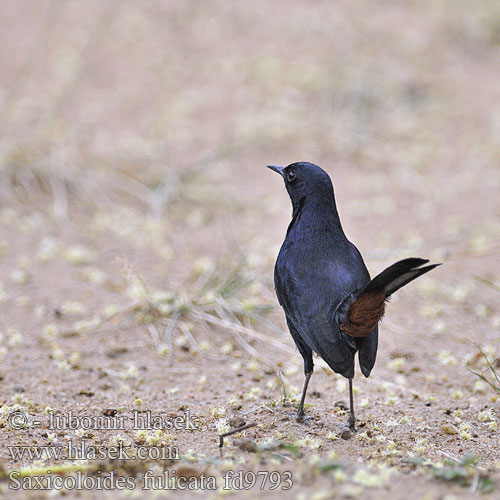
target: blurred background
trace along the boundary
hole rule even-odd
[[[219,2],[131,1],[4,1],[0,50],[0,122],[2,170],[26,185],[30,175],[51,176],[98,202],[100,187],[109,195],[121,187],[136,194],[151,209],[159,210],[174,187],[171,174],[189,176],[190,168],[207,178],[218,194],[259,205],[267,201],[274,209],[286,207],[277,181],[262,169],[264,164],[308,160],[323,165],[341,185],[342,213],[355,218],[404,214],[399,227],[407,239],[424,227],[429,236],[441,236],[459,225],[478,224],[495,199],[499,181],[498,172],[500,112],[498,106],[499,88],[500,7],[497,1],[484,0],[474,3],[446,0],[424,2],[362,1]],[[438,216],[437,227],[430,229],[422,220]],[[404,228],[409,216],[421,221]]]
[[[0,145],[3,199],[10,198],[11,189],[32,199],[39,189],[54,199],[54,217],[68,219],[68,206],[77,199],[95,207],[111,201],[156,218],[180,216],[178,231],[187,230],[193,243],[227,244],[227,233],[221,240],[216,234],[234,229],[237,242],[263,238],[275,250],[281,239],[263,234],[271,228],[282,234],[289,210],[281,185],[263,166],[269,163],[286,164],[304,159],[324,166],[332,176],[340,202],[341,215],[351,220],[346,229],[370,257],[375,248],[419,244],[425,238],[433,248],[465,231],[473,244],[486,250],[498,236],[498,210],[500,127],[499,95],[500,5],[492,0],[481,0],[472,7],[465,1],[394,2],[387,0],[374,2],[322,1],[259,2],[91,1],[7,1],[3,2],[0,53]],[[190,201],[176,210],[168,209],[176,198]],[[261,226],[263,216],[277,225]],[[233,229],[230,217],[241,217]],[[366,247],[362,237],[368,233],[370,240]],[[368,231],[378,221],[375,233]]]
[[[412,385],[445,404],[456,380],[468,387],[464,399],[481,398],[463,365],[479,359],[471,337],[494,359],[499,340],[498,292],[500,288],[500,3],[496,0],[366,0],[184,1],[162,0],[3,0],[0,16],[0,325],[7,333],[3,341],[5,402],[11,398],[17,368],[29,365],[31,371],[22,375],[33,399],[60,406],[75,404],[56,398],[73,384],[101,385],[96,369],[112,381],[92,401],[131,404],[139,387],[144,401],[182,401],[183,393],[159,391],[158,387],[176,387],[181,369],[194,391],[209,388],[195,410],[203,412],[208,404],[224,404],[228,396],[213,377],[197,380],[201,373],[246,373],[239,381],[248,392],[262,372],[260,363],[271,363],[271,379],[277,362],[296,395],[302,383],[301,362],[289,337],[273,291],[273,265],[292,212],[282,181],[264,165],[308,161],[321,165],[331,175],[345,232],[363,253],[372,275],[395,260],[414,255],[446,263],[396,297],[385,321],[379,365],[366,387],[414,369]],[[439,386],[424,376],[438,364],[449,378]],[[66,372],[62,380],[40,380],[47,364]],[[325,375],[314,383],[343,397],[343,389]],[[380,420],[387,421],[384,392],[368,397],[380,402]],[[140,382],[135,369],[143,363],[146,367]],[[404,379],[395,391],[406,394]],[[168,371],[164,355],[176,366]],[[408,363],[387,365],[394,358]]]

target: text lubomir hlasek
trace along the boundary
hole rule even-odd
[[[49,429],[54,430],[75,430],[79,429],[88,430],[124,430],[128,428],[135,430],[197,430],[199,427],[199,417],[190,414],[189,410],[184,411],[182,415],[154,415],[150,410],[144,411],[134,410],[131,415],[81,415],[75,414],[71,411],[59,414],[49,413]]]

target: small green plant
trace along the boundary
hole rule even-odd
[[[491,373],[491,378],[489,378],[483,374],[468,368],[468,370],[490,386],[496,393],[500,395],[500,375],[493,364],[496,360],[492,363],[482,349],[478,344],[474,344],[479,351],[487,365],[487,366]]]
[[[483,493],[487,493],[492,492],[495,488],[495,481],[489,476],[488,472],[478,466],[480,458],[472,452],[459,459],[446,459],[443,466],[439,466],[429,463],[418,457],[413,457],[412,462],[416,465],[427,467],[435,478],[443,481],[455,483],[463,487],[470,487],[472,492],[479,491]]]

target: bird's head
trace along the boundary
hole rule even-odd
[[[294,206],[303,200],[309,198],[317,200],[328,199],[329,202],[333,197],[333,188],[331,180],[329,176],[323,169],[316,165],[308,162],[296,162],[285,167],[273,165],[268,165],[268,168],[280,174],[284,178],[285,185]]]

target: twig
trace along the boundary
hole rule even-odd
[[[196,351],[200,351],[199,345],[198,344],[189,330],[188,326],[183,322],[179,322],[179,326],[184,335],[190,344],[193,350]]]
[[[444,456],[453,461],[460,464],[462,463],[460,459],[443,450],[438,450],[440,454],[444,455]]]
[[[271,344],[289,354],[296,354],[296,351],[290,347],[265,335],[240,325],[236,325],[226,320],[222,320],[202,311],[198,310],[194,313],[198,318],[205,321],[230,330],[234,330],[260,340]]]
[[[252,422],[250,423],[249,423],[227,432],[220,435],[219,436],[220,441],[219,442],[219,448],[222,448],[224,443],[224,438],[242,431],[255,426],[258,424],[256,422]]]
[[[477,471],[475,475],[474,473],[474,480],[472,481],[470,489],[471,493],[475,493],[477,491],[479,484],[480,477],[480,473],[478,472]]]
[[[443,450],[438,450],[440,454],[441,454],[456,463],[462,465],[464,465],[463,461],[451,454]],[[478,464],[474,464],[474,467],[478,470],[486,472],[486,469],[477,465]]]
[[[233,335],[238,342],[250,355],[256,359],[260,359],[259,353],[242,338],[240,334],[237,330],[233,330]],[[236,316],[232,312],[223,307],[217,307],[216,311],[220,318],[224,321],[233,321],[237,325],[243,326]]]
[[[152,324],[149,324],[147,328],[152,338],[153,342],[155,345],[159,345],[160,342],[159,337],[159,333],[157,328],[156,325]]]
[[[274,413],[274,411],[266,405],[261,405],[245,412],[242,412],[241,414],[246,416],[260,409],[264,408],[271,412],[272,413]]]
[[[19,97],[22,93],[23,88],[36,67],[37,61],[43,60],[42,52],[46,47],[47,40],[50,38],[52,30],[64,9],[66,2],[63,0],[53,0],[50,5],[40,27],[35,39],[21,68],[7,92],[7,95],[2,105],[0,115],[2,119],[0,126],[2,133],[11,114],[12,109],[19,100]]]
[[[287,400],[288,398],[287,394],[286,387],[283,381],[282,376],[281,370],[278,367],[276,370],[276,373],[280,382],[283,393],[283,400]]]
[[[42,135],[42,139],[47,138],[52,132],[51,128],[55,120],[59,115],[64,106],[74,94],[87,68],[88,63],[92,54],[99,45],[106,33],[106,30],[120,8],[121,4],[118,0],[109,0],[104,7],[100,17],[97,21],[92,32],[89,37],[85,46],[79,56],[79,62],[73,74],[50,107],[42,117],[36,127],[36,131],[38,136]]]
[[[500,286],[499,286],[492,282],[492,281],[480,276],[473,274],[472,273],[473,278],[487,286],[498,292],[500,292]]]
[[[287,456],[280,454],[281,453],[272,452],[271,455],[276,456],[282,459],[284,459],[290,461],[294,461],[293,459]]]
[[[178,319],[181,314],[181,310],[177,309],[172,317],[168,326],[165,330],[165,332],[162,337],[167,342],[168,354],[168,365],[171,366],[173,362],[173,346],[172,335]]]

